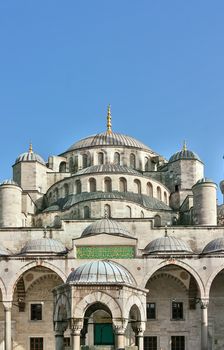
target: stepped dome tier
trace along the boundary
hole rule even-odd
[[[133,148],[144,149],[148,151],[152,151],[149,147],[132,137],[118,133],[105,131],[105,132],[90,136],[87,137],[73,144],[66,152],[68,152],[79,149],[85,148],[89,148],[99,146],[115,146],[128,147]]]
[[[122,266],[117,263],[110,261],[91,261],[80,266],[68,276],[67,283],[73,283],[77,284],[86,283],[91,284],[89,283],[104,284],[123,284],[136,285],[134,279],[130,273]]]
[[[87,236],[101,234],[106,234],[122,236],[128,236],[130,237],[131,235],[127,229],[124,226],[117,222],[117,221],[105,218],[105,219],[98,220],[90,225],[86,227],[82,234],[82,237]]]
[[[174,238],[176,237],[164,236],[166,237],[161,237],[156,239],[152,241],[147,245],[145,249],[146,253],[150,254],[159,253],[170,253],[174,252],[179,253],[192,253],[192,251],[188,244],[180,239]]]
[[[34,239],[27,242],[25,246],[21,249],[21,254],[32,254],[41,253],[46,254],[50,253],[59,254],[67,253],[67,250],[64,245],[60,241],[50,238],[42,238],[38,239]]]

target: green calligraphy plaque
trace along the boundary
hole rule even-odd
[[[112,259],[110,258],[116,259],[120,259],[124,258],[125,259],[130,258],[134,258],[134,252],[135,248],[132,246],[79,246],[81,247],[77,247],[77,258],[80,259]]]

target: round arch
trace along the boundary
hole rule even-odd
[[[205,296],[205,287],[200,277],[196,271],[186,263],[180,261],[176,262],[172,261],[171,262],[163,261],[165,262],[160,263],[152,268],[145,276],[142,283],[142,288],[146,288],[145,287],[148,281],[153,275],[156,272],[169,265],[173,265],[182,268],[192,275],[197,283],[199,292],[201,298]]]
[[[219,273],[220,272],[223,270],[224,270],[224,264],[223,264],[219,266],[218,266],[210,275],[205,285],[205,297],[209,297],[211,286],[215,278]]]
[[[121,309],[119,305],[112,297],[105,293],[97,291],[87,295],[75,306],[74,314],[73,317],[78,318],[83,318],[86,311],[90,306],[91,304],[98,303],[104,304],[108,307],[111,312],[112,316],[112,318],[121,318],[122,314]]]
[[[6,287],[4,283],[0,277],[0,288],[2,295],[2,297],[3,301],[7,299],[7,292]]]
[[[10,297],[12,301],[14,291],[17,283],[20,277],[26,272],[32,268],[39,266],[45,267],[54,272],[62,279],[63,283],[65,283],[67,278],[67,277],[62,270],[50,263],[43,261],[40,262],[42,263],[38,263],[38,261],[34,261],[29,263],[24,266],[16,273],[14,277],[9,284],[8,291],[8,297]]]
[[[124,312],[124,318],[128,319],[131,308],[135,305],[136,305],[138,309],[140,314],[141,320],[138,321],[146,321],[146,309],[144,305],[138,297],[137,295],[133,295],[129,298],[128,299],[126,305],[125,303]]]

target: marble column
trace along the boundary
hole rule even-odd
[[[55,335],[55,350],[64,350],[64,332],[66,328],[66,324],[65,323],[61,321],[56,321],[54,325]]]
[[[11,316],[12,302],[3,302],[5,315],[5,330],[4,334],[5,346],[5,350],[11,350],[12,348],[12,342],[11,337],[12,339],[11,330]]]
[[[142,330],[141,328],[137,330],[136,335],[136,341],[138,348],[138,350],[144,350],[144,345],[143,328]]]
[[[202,298],[201,303],[201,350],[208,350],[208,307],[209,301],[204,299],[204,301]]]
[[[71,350],[80,350],[80,345],[81,331],[83,327],[83,319],[77,319],[73,318],[75,319],[71,319]]]
[[[124,330],[122,331],[118,330],[116,333],[116,341],[117,349],[124,349],[125,347],[125,339]]]

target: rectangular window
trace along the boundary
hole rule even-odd
[[[64,340],[64,347],[70,347],[70,337],[65,337]]]
[[[34,337],[30,338],[30,350],[43,350],[43,338],[41,337],[37,337],[33,338]]]
[[[157,337],[155,336],[145,336],[144,339],[144,350],[157,350]]]
[[[35,321],[38,320],[42,320],[42,305],[41,303],[37,303],[35,304],[31,304],[30,307],[30,319]]]
[[[147,319],[156,319],[156,303],[152,303],[150,302],[146,304]]]
[[[175,320],[182,320],[183,318],[183,303],[181,302],[172,302],[172,319]]]
[[[185,350],[185,337],[183,336],[171,336],[171,350]]]

